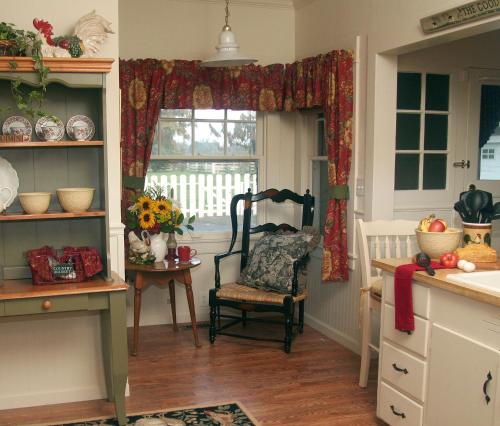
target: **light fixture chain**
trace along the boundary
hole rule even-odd
[[[225,25],[228,26],[229,16],[229,0],[226,0],[225,13]]]

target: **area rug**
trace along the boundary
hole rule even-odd
[[[163,411],[127,415],[127,425],[134,426],[258,426],[260,425],[239,402],[232,402],[217,405],[201,407],[192,407],[177,409],[170,409]],[[74,422],[50,426],[118,426],[117,420],[112,418],[99,418],[82,420]]]

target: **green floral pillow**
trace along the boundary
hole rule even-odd
[[[255,244],[249,255],[248,263],[242,272],[238,283],[255,288],[282,293],[290,293],[292,289],[293,269],[293,262],[307,254],[310,249],[310,242],[314,239],[312,235],[301,232],[289,233],[267,234],[260,238]]]

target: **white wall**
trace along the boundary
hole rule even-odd
[[[51,403],[103,398],[106,394],[103,379],[99,319],[96,314],[77,313],[58,315],[48,318],[37,316],[0,320],[0,332],[3,344],[0,354],[0,409]],[[59,0],[47,0],[40,2],[26,0],[2,1],[2,21],[15,23],[19,28],[33,30],[32,21],[35,16],[53,23],[55,35],[70,34],[77,20],[94,9],[111,22],[114,32],[104,44],[100,56],[115,58],[113,68],[107,79],[106,98],[107,132],[107,153],[111,166],[108,171],[110,191],[108,214],[111,226],[120,234],[120,175],[119,160],[120,156],[119,139],[118,38],[118,0],[74,2]],[[113,261],[112,269],[118,270],[118,239],[113,239],[115,251],[111,253]]]

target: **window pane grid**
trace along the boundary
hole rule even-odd
[[[438,162],[431,163],[429,155],[439,155],[445,157],[444,168],[445,178],[443,187],[439,189],[446,189],[446,174],[448,155],[448,142],[449,120],[450,113],[448,104],[448,109],[426,109],[427,105],[431,106],[428,101],[427,80],[437,76],[422,73],[420,81],[419,108],[397,108],[396,113],[397,122],[396,154],[396,161],[401,163],[398,170],[398,164],[396,164],[395,190],[407,190],[438,189],[434,187],[439,183],[429,181],[433,177],[426,176],[433,171],[428,166],[426,171],[425,164],[443,164],[442,159]],[[403,119],[407,115],[419,115],[419,122],[418,149],[404,149],[404,147],[411,148],[413,144],[408,139],[412,135],[406,136],[404,131],[416,132],[409,127],[409,121],[405,127]],[[398,83],[404,80],[405,75],[410,76],[415,75],[410,73],[398,73]],[[403,182],[405,170],[413,176]],[[446,125],[441,119],[437,120],[437,116],[446,116]],[[413,171],[408,170],[402,166],[405,162]],[[402,155],[411,155],[411,163],[406,163],[410,158]],[[433,127],[426,128],[426,120]],[[415,175],[418,167],[418,180]],[[442,93],[448,93],[448,87]],[[404,101],[408,104],[411,100],[407,99]],[[412,106],[418,104],[413,101]],[[441,177],[442,170],[438,170]],[[439,182],[443,182],[442,177]]]

